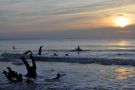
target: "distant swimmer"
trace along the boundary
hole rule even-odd
[[[42,47],[44,46],[40,46],[39,50],[38,55],[41,55],[42,51]]]
[[[78,48],[74,48],[76,49],[74,50],[78,52],[79,55],[80,51],[82,51],[82,50],[78,44]]]
[[[51,79],[45,79],[45,81],[51,82],[58,81],[64,76],[66,75],[64,74],[57,73],[56,77],[55,77]]]
[[[54,56],[58,56],[58,54],[54,53]]]
[[[61,74],[59,73],[56,74],[58,75],[54,78],[52,79],[55,80],[59,80],[61,78]]]
[[[75,48],[76,51],[82,51],[82,50],[78,44],[78,48]]]
[[[59,80],[64,76],[67,74],[61,73],[57,73],[56,77],[55,77],[51,80]]]

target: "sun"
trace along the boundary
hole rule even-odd
[[[117,18],[116,21],[116,25],[122,28],[128,25],[129,25],[129,21],[128,18],[124,17],[125,16],[121,16]]]

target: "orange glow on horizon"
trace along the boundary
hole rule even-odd
[[[128,42],[124,40],[121,41],[116,43],[117,45],[122,46],[127,46],[128,44]]]
[[[129,19],[123,16],[121,16],[117,18],[116,21],[116,25],[121,27],[122,28],[130,24],[130,23]]]
[[[133,20],[132,19],[131,21],[132,17],[131,15],[120,15],[122,16],[117,16],[111,17],[111,19],[113,26],[118,27],[124,28],[125,27],[133,24]]]

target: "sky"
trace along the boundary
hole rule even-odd
[[[102,39],[100,38],[107,39],[109,38],[114,39],[123,39],[134,38],[135,40],[135,0],[0,0],[0,39],[25,39],[30,38],[34,39],[43,38],[81,38],[98,39]],[[118,17],[125,17],[128,22],[122,20],[121,22]],[[124,23],[124,27],[119,26]]]

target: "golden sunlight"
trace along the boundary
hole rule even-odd
[[[116,79],[119,80],[123,80],[129,77],[133,77],[134,73],[134,69],[133,68],[129,68],[121,67],[120,68],[116,68],[115,70],[116,74]]]
[[[123,16],[121,16],[117,18],[115,22],[116,22],[116,25],[122,28],[130,24],[130,23],[129,19]]]
[[[111,45],[124,46],[130,45],[128,44],[130,43],[126,40],[121,40],[119,41],[115,41],[110,43]]]
[[[116,44],[120,46],[127,46],[128,45],[128,41],[122,40],[116,43]]]
[[[121,40],[119,41],[115,41],[108,44],[113,45],[115,45],[119,47],[119,49],[126,49],[126,45],[127,46],[131,43],[129,41],[125,40]]]

